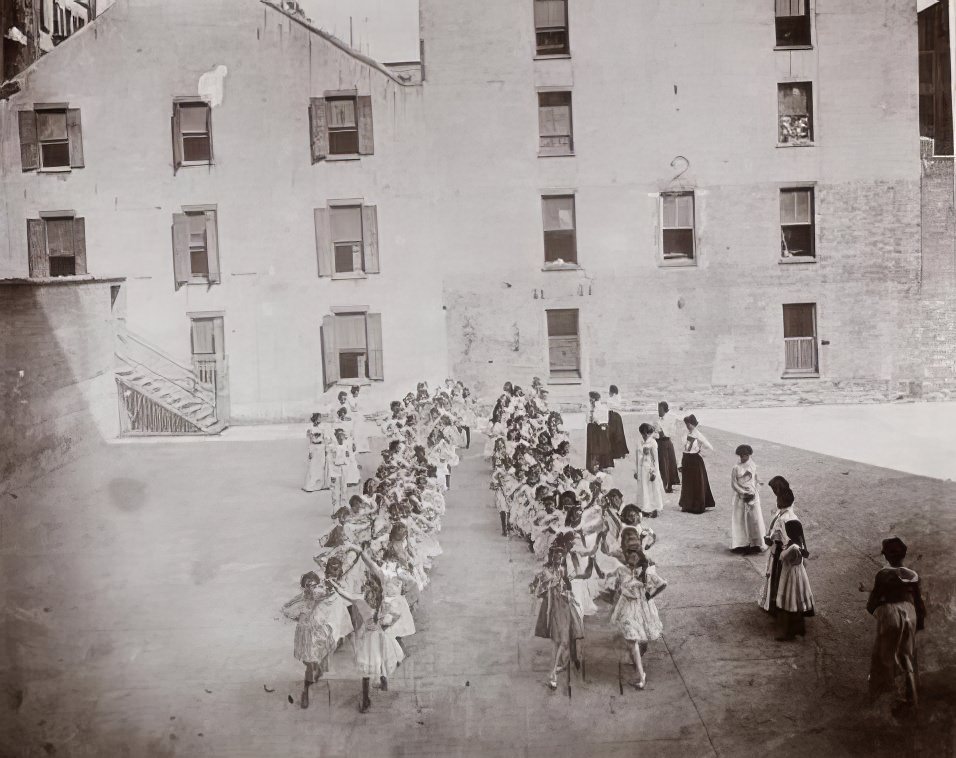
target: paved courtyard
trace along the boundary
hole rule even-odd
[[[279,620],[279,606],[296,592],[298,575],[310,568],[317,535],[329,526],[328,495],[303,494],[305,433],[235,435],[231,441],[110,445],[20,491],[3,495],[0,553],[4,607],[0,653],[0,755],[7,756],[716,756],[953,756],[953,700],[956,693],[956,601],[951,543],[956,531],[953,484],[723,431],[708,431],[717,451],[707,460],[719,508],[696,517],[670,507],[653,525],[661,540],[651,553],[669,584],[660,601],[666,637],[649,648],[647,690],[618,689],[619,653],[611,642],[606,609],[587,621],[586,682],[577,675],[556,694],[544,688],[550,645],[531,636],[535,608],[527,589],[535,565],[525,545],[498,533],[479,438],[455,473],[441,540],[444,549],[416,615],[419,632],[409,640],[411,656],[365,716],[357,712],[359,682],[350,669],[348,645],[337,656],[334,674],[314,688],[311,708],[298,708],[300,666],[291,656],[293,625]],[[804,643],[776,643],[770,622],[754,603],[765,561],[728,552],[731,452],[740,441],[752,442],[763,480],[782,473],[792,482],[812,553],[808,569],[819,608]],[[929,615],[920,643],[924,701],[919,729],[891,725],[865,708],[865,683],[873,626],[858,584],[869,584],[878,565],[880,538],[902,535],[926,584]],[[629,495],[634,490],[629,463],[615,477]],[[640,419],[627,418],[629,434]]]

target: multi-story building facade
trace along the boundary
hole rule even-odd
[[[904,0],[862,5],[844,0],[789,0],[772,4],[741,0],[706,7],[683,0],[649,3],[583,0],[492,0],[478,5],[425,0],[421,6],[422,68],[384,68],[273,3],[176,0],[146,7],[120,0],[94,27],[33,66],[20,91],[0,105],[6,234],[0,246],[0,276],[125,275],[128,331],[177,364],[217,372],[218,402],[237,420],[301,419],[338,382],[364,381],[381,402],[420,379],[457,375],[487,392],[506,378],[542,377],[569,400],[613,381],[638,401],[664,397],[710,402],[878,399],[919,393],[920,176],[916,62],[916,15]]]

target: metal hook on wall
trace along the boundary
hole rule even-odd
[[[684,155],[677,155],[669,164],[671,168],[678,169],[678,173],[673,176],[669,183],[669,187],[679,182],[680,179],[690,167],[690,161]]]

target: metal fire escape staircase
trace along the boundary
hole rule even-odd
[[[167,435],[212,435],[220,433],[227,425],[217,412],[217,377],[214,371],[202,370],[202,379],[197,371],[180,364],[121,325],[117,332],[116,354],[117,364],[115,375],[118,393],[121,435],[126,436]]]

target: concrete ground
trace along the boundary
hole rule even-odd
[[[313,689],[312,708],[298,708],[301,667],[291,656],[293,625],[279,620],[279,606],[296,592],[299,573],[309,569],[317,535],[328,527],[328,495],[300,492],[306,446],[301,429],[209,442],[112,445],[2,499],[0,514],[4,609],[0,655],[0,756],[711,756],[947,756],[955,753],[953,723],[956,598],[950,544],[956,532],[952,484],[751,438],[763,480],[784,473],[794,486],[812,554],[808,568],[818,606],[805,643],[776,643],[771,622],[754,604],[765,559],[738,557],[729,551],[729,471],[740,435],[713,429],[708,433],[718,450],[707,462],[719,508],[700,517],[681,513],[672,505],[653,524],[661,539],[651,552],[669,585],[659,600],[666,636],[649,647],[647,691],[618,687],[620,653],[611,640],[606,609],[586,622],[586,682],[577,674],[556,694],[543,687],[551,645],[531,636],[535,608],[526,588],[536,566],[522,542],[499,536],[479,437],[456,471],[441,540],[444,549],[416,614],[419,632],[408,640],[411,656],[365,716],[357,712],[359,682],[351,669],[348,646],[336,656],[335,673]],[[897,533],[911,545],[912,565],[924,578],[930,614],[920,640],[923,701],[918,728],[890,723],[865,707],[865,684],[873,627],[857,585],[870,583],[879,563],[880,538]],[[631,463],[623,464],[616,482],[632,493]],[[584,434],[576,431],[573,445],[581,450]]]

